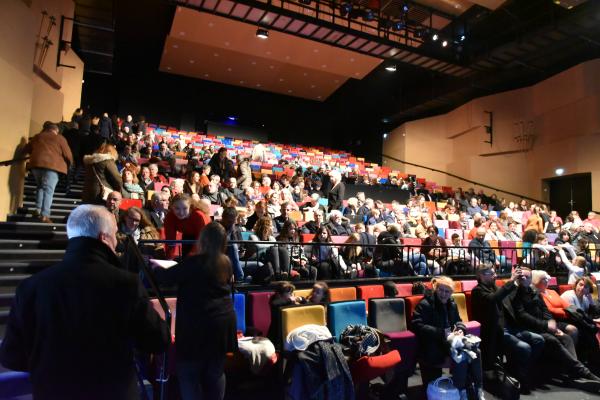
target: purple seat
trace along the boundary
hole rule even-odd
[[[249,292],[247,297],[248,303],[248,326],[254,327],[256,329],[265,337],[268,333],[271,322],[271,314],[269,301],[274,292],[270,291],[268,292]]]
[[[501,255],[505,255],[506,259],[510,261],[511,265],[515,265],[518,264],[517,255],[516,242],[514,241],[499,241],[499,245],[501,248]]]

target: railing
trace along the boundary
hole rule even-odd
[[[172,314],[165,297],[159,287],[152,271],[147,265],[145,259],[135,241],[131,235],[128,235],[125,248],[128,253],[132,252],[134,257],[137,259],[140,270],[153,293],[156,297],[165,315],[165,322],[169,330],[169,337],[172,337],[172,332],[170,332]],[[168,349],[160,357],[159,375],[157,379],[160,389],[160,395],[159,399],[165,400],[167,395],[167,389],[168,377],[167,375]],[[143,386],[139,388],[144,395],[146,393]],[[139,385],[143,385],[142,381]]]
[[[567,275],[567,270],[552,260],[553,255],[547,256],[536,250],[529,247],[513,247],[499,246],[480,248],[461,246],[451,246],[443,247],[393,244],[379,244],[367,245],[356,243],[318,243],[254,241],[229,241],[229,245],[237,244],[240,265],[246,275],[254,275],[257,271],[264,276],[266,272],[260,269],[270,265],[273,270],[268,272],[272,278],[292,278],[293,271],[300,273],[299,281],[308,280],[305,275],[310,273],[310,267],[317,268],[317,279],[322,280],[375,278],[418,277],[428,277],[440,274],[455,276],[466,276],[474,274],[478,265],[483,262],[495,263],[498,275],[510,274],[512,267],[523,262],[529,264],[534,268],[546,265],[551,268],[548,272],[554,275]],[[174,246],[178,249],[176,259],[184,258],[183,248],[187,252],[193,251],[196,242],[192,240],[148,240],[137,243],[141,246],[148,244],[163,244],[167,246]],[[361,253],[357,254],[350,249],[361,247]],[[596,254],[590,253],[591,259],[595,260]],[[329,272],[323,279],[323,272]],[[252,283],[261,284],[260,280]],[[549,259],[547,264],[541,262]]]
[[[16,158],[9,160],[0,161],[0,166],[8,166],[16,163],[25,161],[29,160],[30,157],[27,156],[27,157]]]
[[[437,169],[414,163],[403,160],[384,154],[382,154],[382,157],[390,159],[399,162],[403,164],[417,167],[444,174],[459,180],[495,191],[500,192],[524,199],[532,201],[539,204],[549,204],[548,202],[512,192],[501,189],[468,179],[454,174],[449,172]]]

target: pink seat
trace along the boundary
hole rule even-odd
[[[407,297],[412,295],[412,286],[414,286],[410,283],[398,283],[400,284],[396,284],[396,287],[398,292],[396,297]]]
[[[271,313],[269,301],[274,292],[270,291],[268,292],[249,292],[247,297],[248,301],[248,326],[254,327],[256,329],[265,337],[268,333],[271,322]]]
[[[341,244],[345,243],[348,239],[348,236],[331,236],[331,239],[333,243],[337,244]]]
[[[475,280],[463,280],[462,282],[461,280],[462,287],[462,291],[465,292],[470,291],[479,283]]]

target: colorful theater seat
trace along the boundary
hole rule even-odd
[[[281,309],[281,337],[284,342],[289,332],[303,325],[312,324],[326,326],[325,311],[324,305],[301,305],[297,306],[286,307]]]
[[[330,288],[330,292],[331,302],[350,301],[357,299],[356,291],[356,287],[350,287]]]
[[[241,293],[234,293],[234,308],[236,315],[237,332],[246,333],[246,310],[245,295]]]
[[[338,341],[340,335],[348,325],[355,324],[367,325],[366,307],[364,301],[360,300],[349,301],[334,303],[330,303],[327,310],[327,325],[335,340]]]
[[[267,292],[250,292],[247,294],[248,308],[248,325],[256,329],[259,334],[266,336],[269,330],[271,322],[271,313],[269,301],[274,292],[269,291]]]
[[[358,298],[365,301],[366,310],[368,313],[368,303],[369,299],[374,298],[384,298],[384,292],[383,285],[363,285],[361,286],[357,286],[357,292]]]

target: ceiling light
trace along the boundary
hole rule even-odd
[[[409,11],[409,7],[408,4],[404,3],[402,7],[403,12],[406,13]]]
[[[449,41],[445,40],[443,41],[442,42],[442,47],[447,47],[448,43],[448,42]]]
[[[363,15],[363,20],[367,21],[371,21],[374,20],[375,16],[374,12],[370,9],[365,9]]]
[[[238,118],[235,116],[228,116],[227,119],[231,121],[236,121]]]
[[[460,35],[459,39],[460,41],[464,41],[466,38],[467,37],[463,34],[464,35]]]
[[[404,27],[405,26],[403,21],[399,20],[392,23],[392,30],[395,31],[399,31],[403,29]]]
[[[433,41],[437,41],[439,37],[437,33],[436,33],[432,35],[432,39]]]
[[[555,174],[559,176],[564,174],[565,170],[564,168],[558,168],[555,170]]]
[[[256,32],[256,36],[261,39],[267,39],[269,36],[269,31],[263,28],[258,28]]]
[[[387,139],[388,135],[388,133],[383,133],[383,139]]]
[[[380,120],[384,123],[386,123],[386,124],[390,122],[390,119],[386,117],[385,117]]]
[[[346,3],[342,3],[340,7],[340,14],[343,16],[345,16],[349,14],[352,10],[352,4],[348,2],[344,2]]]
[[[396,65],[390,65],[384,68],[386,69],[386,70],[390,72],[395,72],[397,69]]]
[[[82,84],[85,83],[85,80],[82,79]]]

